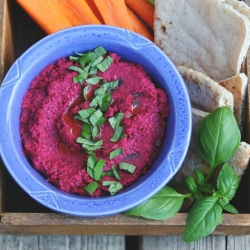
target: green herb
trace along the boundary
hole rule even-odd
[[[88,184],[87,184],[84,188],[90,195],[92,195],[98,187],[98,183],[96,182],[92,182]]]
[[[100,126],[104,123],[106,119],[103,116],[103,112],[102,114],[101,110],[96,110],[90,117],[89,119],[92,125],[95,126],[95,125]]]
[[[93,139],[94,139],[99,136],[99,129],[97,125],[96,125],[92,127],[92,135]]]
[[[192,196],[195,201],[190,210],[187,219],[183,235],[184,241],[189,242],[197,240],[208,235],[213,232],[218,225],[222,222],[222,213],[223,209],[234,214],[238,212],[230,203],[235,194],[238,187],[238,178],[234,170],[226,161],[236,152],[240,142],[240,132],[233,113],[228,107],[223,107],[217,109],[211,113],[200,123],[196,132],[195,141],[196,148],[201,157],[209,164],[210,170],[208,174],[204,174],[198,169],[194,170],[194,174],[195,178],[187,176],[184,184],[190,193],[182,195],[175,191],[169,187],[164,188],[156,195],[144,203],[130,210],[125,212],[125,214],[138,216],[158,220],[162,220],[173,217],[180,209],[184,198]],[[216,187],[212,182],[210,183],[210,178],[216,168],[222,164],[222,167],[218,174]],[[183,187],[183,182],[179,184]]]
[[[103,181],[102,184],[104,186],[109,186],[108,192],[109,191],[111,195],[113,195],[122,189],[123,187],[119,182],[113,181]]]
[[[78,111],[78,115],[74,117],[76,118],[74,119],[77,119],[83,121],[87,123],[89,123],[89,119],[92,114],[94,114],[95,111],[97,111],[93,108],[89,108],[87,109],[86,109]]]
[[[96,75],[98,71],[98,69],[103,72],[107,70],[110,66],[113,60],[110,56],[105,57],[106,51],[100,46],[93,51],[90,51],[84,54],[76,53],[80,57],[74,56],[70,56],[69,59],[75,62],[77,62],[82,66],[80,67],[72,65],[68,69],[76,72],[80,74],[73,78],[73,82],[76,83],[80,82],[82,84],[84,80],[89,84],[98,84],[101,78]]]
[[[115,142],[121,138],[122,138],[123,134],[122,131],[123,133],[123,127],[119,126],[117,126],[114,131],[114,133],[111,139],[110,140],[110,141]]]
[[[91,136],[91,125],[87,123],[84,123],[82,129],[81,133],[81,137],[85,137],[83,138],[89,139]]]
[[[92,153],[91,153],[87,161],[87,171],[90,177],[96,181],[99,181],[101,179],[102,173],[103,168],[105,164],[105,160],[101,159],[102,160],[97,160],[96,156]]]
[[[121,155],[123,153],[123,149],[121,148],[117,148],[119,149],[116,149],[110,152],[110,159],[112,159],[117,156]]]
[[[101,78],[97,76],[93,76],[93,77],[86,79],[86,82],[89,84],[93,84],[94,85],[98,83],[99,83],[99,82]]]
[[[170,187],[166,186],[150,199],[149,200],[134,208],[125,212],[125,214],[130,215],[137,216],[141,216],[148,219],[163,220],[169,219],[170,218],[174,216],[180,209],[184,201],[184,199],[191,196],[190,194],[184,195],[180,194]]]
[[[124,113],[118,113],[117,115],[108,119],[109,122],[113,129],[115,129],[118,125],[119,127],[120,123],[124,117]]]
[[[113,61],[113,59],[109,56],[107,56],[103,61],[96,65],[96,66],[100,71],[105,72],[110,66]]]
[[[111,166],[112,172],[113,174],[118,181],[120,180],[120,175],[117,171],[117,170],[114,165]]]
[[[106,54],[107,53],[105,49],[101,46],[97,47],[94,51],[98,56],[101,56]]]
[[[122,170],[125,170],[132,174],[133,174],[136,169],[136,168],[137,167],[132,164],[124,162],[120,162],[119,164],[119,168]]]
[[[101,140],[97,141],[93,141],[80,137],[79,136],[76,140],[76,142],[82,144],[82,146],[88,154],[91,154],[94,150],[102,148],[103,141]]]

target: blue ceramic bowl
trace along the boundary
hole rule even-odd
[[[66,29],[46,37],[38,42],[26,51],[10,68],[3,81],[0,91],[0,112],[1,116],[0,127],[0,151],[1,157],[7,169],[16,182],[33,198],[38,202],[51,209],[59,212],[73,215],[90,217],[111,215],[125,211],[147,200],[164,187],[180,168],[186,154],[190,140],[191,128],[191,111],[189,98],[185,86],[181,77],[173,64],[168,58],[155,44],[135,33],[123,29],[101,25],[86,25]],[[82,52],[92,50],[101,45],[108,51],[116,52],[125,60],[140,64],[148,73],[157,86],[165,90],[169,98],[170,112],[167,123],[166,133],[161,153],[147,173],[135,183],[120,193],[113,196],[108,196],[97,198],[88,198],[62,192],[44,179],[30,164],[23,153],[19,130],[19,119],[21,111],[21,104],[25,93],[34,77],[47,65],[54,62],[60,58],[75,54],[75,52]]]

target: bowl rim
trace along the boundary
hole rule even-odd
[[[5,166],[12,177],[27,194],[41,204],[55,211],[67,214],[88,217],[105,216],[120,213],[125,211],[144,202],[163,188],[179,169],[186,155],[191,136],[191,106],[188,93],[183,80],[178,71],[170,59],[152,42],[134,32],[116,27],[105,25],[85,25],[68,28],[47,36],[37,42],[28,49],[16,60],[7,73],[4,78],[0,90],[0,102],[1,100],[0,112],[3,116],[3,122],[0,123],[0,154]],[[112,196],[107,196],[96,198],[83,197],[76,195],[66,193],[49,184],[42,176],[35,179],[32,175],[36,176],[37,172],[34,168],[30,169],[30,165],[27,159],[16,150],[11,147],[13,143],[13,132],[14,128],[11,123],[11,119],[10,115],[15,101],[13,100],[16,90],[28,73],[31,67],[38,63],[38,59],[33,59],[35,52],[38,56],[41,51],[41,47],[47,46],[48,49],[52,45],[51,52],[54,48],[53,45],[58,38],[67,37],[68,41],[74,44],[77,37],[83,30],[88,38],[95,33],[104,36],[109,36],[113,39],[121,40],[121,45],[125,41],[130,43],[130,46],[137,50],[141,50],[146,53],[150,50],[159,56],[166,64],[159,62],[168,69],[177,92],[179,91],[179,97],[184,104],[181,105],[174,99],[172,108],[177,112],[174,127],[177,131],[182,129],[182,135],[177,138],[173,137],[172,146],[166,159],[156,159],[154,165],[159,165],[156,171],[151,173],[151,176],[143,182],[146,177],[137,185],[132,188],[129,187],[122,192]],[[161,176],[169,172],[169,167],[171,168],[169,176],[165,179]],[[155,188],[153,190],[147,191],[150,186]],[[31,66],[25,68],[29,62]],[[39,181],[39,187],[37,187],[37,181]],[[16,165],[11,165],[14,161]],[[28,168],[25,167],[28,163]],[[153,180],[160,179],[157,181]]]

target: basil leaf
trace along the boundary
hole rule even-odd
[[[120,180],[120,175],[117,171],[114,165],[111,166],[112,172],[113,174],[118,181]]]
[[[123,187],[119,182],[113,181],[103,181],[102,184],[104,186],[109,186],[108,192],[109,191],[111,195],[113,195],[123,188]]]
[[[89,175],[93,180],[94,178],[94,168],[97,162],[97,158],[96,157],[92,152],[88,158],[87,163],[87,171]]]
[[[98,64],[102,62],[103,58],[104,57],[100,56],[96,58],[94,62],[91,63],[91,66],[94,67]]]
[[[103,117],[103,113],[99,110],[97,110],[91,115],[90,119],[89,119],[92,125],[95,126],[95,125],[100,126],[104,123],[106,119]]]
[[[103,141],[101,140],[94,142],[84,138],[80,137],[79,136],[76,140],[76,142],[82,144],[82,146],[88,154],[91,154],[93,151],[97,149],[102,148]]]
[[[203,119],[199,125],[196,134],[195,139],[195,143],[197,150],[200,155],[210,166],[213,170],[217,166],[225,162],[230,158],[231,158],[236,151],[239,145],[241,137],[240,131],[239,129],[233,113],[229,107],[222,107],[215,110]]]
[[[92,131],[92,135],[93,139],[94,139],[99,136],[99,131],[98,126],[94,125],[96,126],[93,126]]]
[[[90,182],[92,183],[88,183],[84,188],[90,195],[92,195],[98,187],[98,183],[96,182]]]
[[[88,84],[93,84],[94,85],[98,83],[99,83],[99,82],[101,78],[97,76],[94,76],[85,80]]]
[[[105,72],[110,66],[113,61],[113,59],[109,56],[107,56],[102,62],[96,65],[96,66],[101,72]]]
[[[118,126],[119,126],[121,121],[124,117],[124,113],[118,113],[117,115],[108,119],[109,122],[113,129],[114,129]]]
[[[117,148],[119,149],[116,149],[110,152],[110,159],[112,159],[117,156],[121,155],[123,153],[123,149],[121,148]]]
[[[198,169],[194,169],[194,171],[197,183],[199,184],[197,185],[204,186],[205,184],[205,178],[202,172]]]
[[[102,160],[99,160],[96,164],[94,168],[94,175],[93,173],[94,178],[92,178],[96,181],[99,181],[101,177],[103,168],[105,164],[105,160],[101,159]]]
[[[101,56],[107,53],[105,49],[101,46],[97,47],[94,51],[98,56]]]
[[[168,186],[167,186],[162,189],[155,195],[151,198],[145,202],[136,207],[129,210],[124,213],[128,215],[139,216],[149,219],[160,220],[165,220],[170,218],[174,216],[180,209],[183,203],[184,199],[191,195],[184,195],[180,194],[170,187]]]
[[[119,126],[118,125],[115,129],[114,133],[111,139],[110,140],[110,141],[115,142],[121,138],[123,134],[122,135],[123,129],[123,127]]]
[[[119,164],[119,168],[122,170],[125,170],[132,174],[133,174],[136,169],[136,168],[137,167],[132,164],[124,162],[120,162]]]
[[[78,119],[86,122],[86,121],[96,110],[93,108],[89,108],[87,109],[86,109],[78,111],[78,114],[79,116],[74,117]]]
[[[226,196],[230,201],[235,195],[236,191],[237,190],[239,181],[237,176],[235,172],[231,166],[227,163],[225,163],[219,173],[217,181],[217,186],[218,190],[222,196]]]
[[[67,68],[74,71],[75,71],[79,73],[84,73],[85,71],[81,68],[77,66],[71,66]]]
[[[237,209],[233,206],[230,204],[226,204],[228,205],[223,206],[223,210],[224,209],[229,212],[234,214],[238,214],[239,213]]]
[[[91,135],[91,125],[87,123],[84,123],[82,128],[81,135],[83,137],[87,139],[89,139]]]
[[[206,236],[212,233],[218,225],[222,223],[222,208],[217,201],[218,201],[218,197],[209,196],[201,199],[195,202],[193,206],[192,206],[187,218],[186,224],[183,235],[183,239],[185,242],[189,242],[197,240]]]

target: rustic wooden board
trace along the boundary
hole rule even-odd
[[[147,220],[134,217],[131,217],[120,214],[108,217],[88,218],[68,216],[56,213],[1,213],[0,233],[6,234],[11,233],[34,234],[66,235],[68,234],[73,235],[77,235],[80,233],[86,235],[107,235],[105,234],[114,235],[162,235],[162,236],[175,234],[176,235],[182,235],[187,215],[180,213],[170,219],[162,221]],[[223,223],[214,231],[213,235],[245,235],[250,234],[250,214],[239,214],[235,215],[231,214],[223,214]]]
[[[96,250],[125,250],[125,236],[55,236],[33,235],[0,235],[0,250],[13,250],[17,249],[28,250],[28,249],[32,250],[36,249],[43,250]]]

